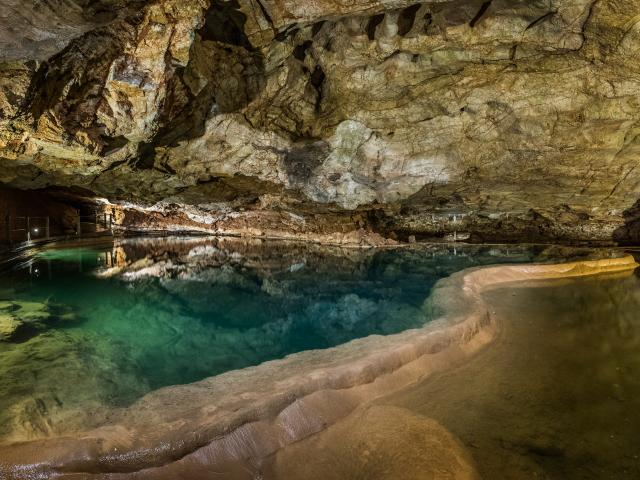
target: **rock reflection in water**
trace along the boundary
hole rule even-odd
[[[41,322],[33,337],[17,344],[8,336],[0,345],[0,437],[20,440],[62,433],[106,422],[111,407],[128,405],[148,392],[164,386],[188,383],[231,370],[247,367],[304,350],[325,348],[373,334],[390,334],[420,326],[430,318],[423,305],[435,281],[459,270],[476,265],[505,262],[523,262],[567,256],[567,251],[551,249],[435,246],[395,250],[352,250],[290,243],[198,238],[185,240],[167,239],[122,240],[113,245],[34,252],[1,279],[0,291],[10,291],[11,301],[63,306],[75,322]],[[572,256],[591,253],[571,251]]]

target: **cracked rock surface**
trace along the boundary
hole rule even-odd
[[[124,228],[145,229],[160,226],[223,232],[253,231],[325,238],[365,229],[395,240],[467,232],[477,240],[612,240],[637,243],[640,193],[640,0],[475,1],[335,0],[128,0],[19,2],[0,0],[0,58],[0,182],[18,188],[70,187],[123,204]]]

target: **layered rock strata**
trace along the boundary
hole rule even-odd
[[[199,229],[219,233],[255,230],[318,238],[365,230],[401,240],[447,235],[455,231],[477,240],[638,240],[636,200],[640,197],[639,141],[640,99],[640,2],[636,0],[554,0],[550,2],[460,0],[421,2],[382,0],[292,2],[287,0],[102,0],[98,2],[50,0],[22,9],[11,0],[1,1],[0,15],[8,20],[0,33],[0,181],[19,188],[82,187],[87,195],[104,197],[132,212],[124,228],[149,229],[155,221],[148,208],[161,213],[166,229]]]

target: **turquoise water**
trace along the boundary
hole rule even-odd
[[[77,405],[126,406],[149,391],[166,386],[193,382],[231,370],[243,368],[306,350],[327,348],[373,334],[386,335],[421,326],[431,320],[423,306],[436,280],[467,267],[500,263],[530,262],[563,253],[541,248],[513,247],[509,248],[432,246],[393,250],[351,250],[276,242],[193,239],[142,239],[88,247],[33,251],[6,268],[0,279],[0,312],[20,325],[12,331],[9,327],[0,341],[0,411],[15,418],[23,411],[45,405],[45,411],[71,409]]]

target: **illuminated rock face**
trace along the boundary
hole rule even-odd
[[[640,197],[640,20],[640,0],[450,1],[359,0],[355,2],[267,0],[187,0],[74,2],[44,1],[47,11],[18,9],[10,0],[1,0],[0,15],[8,16],[26,28],[0,30],[0,181],[18,188],[81,187],[95,195],[157,208],[166,227],[196,224],[213,231],[242,230],[242,220],[257,229],[316,236],[364,229],[405,240],[410,236],[442,235],[454,230],[473,233],[472,239],[544,239],[633,241],[637,235],[637,208],[632,207]],[[149,228],[148,215],[130,215],[124,227]],[[464,214],[453,222],[443,215]]]

